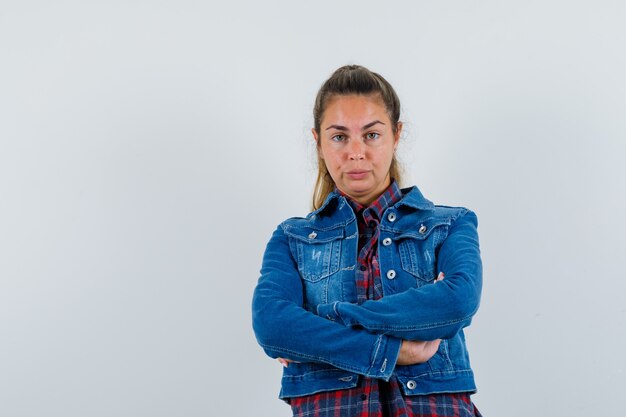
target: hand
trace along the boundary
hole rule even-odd
[[[442,272],[440,272],[434,282],[436,284],[438,282],[442,281],[444,278],[444,273]]]
[[[298,363],[298,362],[288,359],[282,358],[278,357],[280,358],[277,358],[278,362],[282,364],[284,367],[288,367],[290,362],[291,363],[294,362],[294,363]]]
[[[397,362],[397,365],[411,365],[426,362],[436,353],[442,340],[438,339],[433,341],[415,341],[403,340]]]

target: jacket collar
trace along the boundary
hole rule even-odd
[[[402,189],[403,197],[394,207],[406,206],[413,208],[417,210],[430,210],[434,208],[434,204],[429,200],[425,198],[417,186],[413,186],[411,187]]]

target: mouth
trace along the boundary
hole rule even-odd
[[[352,171],[347,171],[346,174],[350,179],[352,179],[356,180],[365,178],[369,172],[370,171],[364,170],[350,170]]]

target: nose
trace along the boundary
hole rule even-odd
[[[364,158],[364,150],[361,142],[357,140],[352,142],[350,147],[349,150],[349,156],[350,160],[363,160]]]

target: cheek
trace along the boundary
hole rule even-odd
[[[329,171],[333,172],[337,170],[340,164],[339,163],[332,155],[330,158],[325,159],[325,162],[327,167]]]
[[[375,156],[372,161],[379,169],[384,169],[382,168],[388,169],[390,165],[393,158],[393,152],[386,152]]]
[[[320,156],[325,162],[328,168],[335,167],[341,163],[342,156],[341,152],[328,147],[324,147],[320,149]]]

